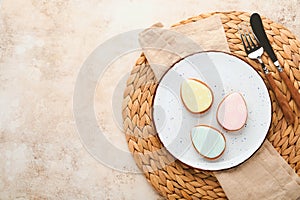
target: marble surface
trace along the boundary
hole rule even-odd
[[[232,0],[224,1],[218,0],[202,1],[192,0],[154,1],[138,0],[88,0],[84,1],[74,0],[2,0],[0,4],[0,155],[0,199],[162,199],[148,183],[142,174],[128,173],[113,169],[96,160],[87,150],[81,141],[74,118],[73,107],[73,99],[74,87],[78,73],[83,63],[95,48],[113,36],[131,30],[145,28],[159,21],[168,26],[183,19],[205,12],[239,10],[251,12],[256,11],[273,20],[283,24],[300,37],[300,28],[298,24],[300,20],[300,0],[283,1],[279,0],[258,1],[252,0],[244,1]],[[123,57],[113,63],[111,68],[104,73],[103,78],[97,85],[95,111],[99,124],[105,131],[107,137],[111,143],[124,151],[128,151],[121,129],[120,115],[112,111],[112,103],[114,97],[120,97],[107,88],[115,88],[118,83],[122,89],[127,75],[133,65],[139,53],[135,52]],[[133,159],[127,161],[134,163]],[[116,104],[121,104],[117,99]],[[105,86],[110,83],[110,87]]]

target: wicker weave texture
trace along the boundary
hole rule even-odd
[[[123,111],[124,129],[129,148],[133,155],[138,166],[144,173],[147,179],[160,194],[167,199],[226,199],[226,196],[217,179],[211,172],[194,169],[185,165],[179,161],[174,159],[165,149],[161,143],[153,126],[151,117],[153,97],[157,84],[153,73],[144,55],[141,55],[136,62],[127,81],[127,86],[125,90],[122,111]],[[265,53],[262,58],[264,62],[272,74],[277,85],[285,95],[297,117],[296,121],[294,125],[288,125],[279,106],[276,101],[273,92],[270,91],[273,112],[272,117],[272,124],[267,137],[274,147],[295,171],[300,176],[300,127],[299,121],[300,113],[284,83],[281,79],[276,68],[268,56]],[[300,41],[286,28],[262,16],[263,22],[266,32],[271,43],[281,64],[296,88],[299,89],[300,73],[299,69],[300,51]],[[247,58],[240,40],[237,25],[243,22],[249,22],[250,14],[242,12],[214,13],[202,14],[180,22],[174,26],[189,23],[206,18],[215,14],[219,14],[221,18],[231,52],[244,60],[254,67],[265,80],[266,80],[259,64],[254,61]]]

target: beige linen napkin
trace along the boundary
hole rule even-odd
[[[295,199],[300,198],[300,178],[278,153],[268,141],[265,141],[259,151],[246,162],[232,169],[215,172],[214,173],[229,199],[235,200],[252,199],[262,199],[266,200],[270,199]],[[226,52],[230,52],[226,39],[222,24],[219,16],[215,15],[212,17],[172,28],[168,30],[153,27],[145,30],[140,35],[139,41],[147,59],[151,66],[157,79],[160,80],[163,74],[176,62],[182,58],[193,53],[205,50],[217,50]]]
[[[179,26],[173,27],[169,30],[157,28],[162,26],[161,24],[157,24],[146,30],[140,33],[139,41],[145,55],[152,68],[157,80],[158,81],[170,66],[171,66],[177,61],[193,53],[205,50],[216,50],[230,52],[219,16],[216,15],[209,18]]]

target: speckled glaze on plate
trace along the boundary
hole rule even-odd
[[[161,80],[157,88],[153,105],[153,121],[159,137],[161,141],[170,153],[182,162],[195,168],[206,170],[219,170],[231,168],[240,164],[252,156],[259,148],[265,139],[271,123],[271,103],[268,91],[262,79],[256,71],[248,64],[242,60],[230,54],[221,52],[200,52],[187,57],[181,60],[168,70]],[[234,92],[238,92],[243,95],[247,105],[248,111],[248,118],[244,127],[238,131],[232,132],[228,132],[219,125],[216,118],[217,109],[219,104],[226,95]],[[208,160],[199,155],[193,146],[190,137],[190,132],[194,126],[199,124],[205,124],[216,128],[222,132],[226,139],[226,148],[222,156],[215,160]],[[194,114],[188,111],[183,104],[180,97],[180,87],[183,80],[189,78],[195,78],[204,82],[213,90],[214,100],[213,104],[209,110],[203,114]]]

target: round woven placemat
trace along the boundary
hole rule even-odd
[[[124,129],[129,148],[133,155],[138,166],[144,173],[146,177],[155,189],[164,197],[168,199],[226,199],[226,196],[218,181],[212,172],[195,169],[185,165],[179,161],[174,159],[164,148],[159,139],[152,123],[151,112],[153,97],[157,84],[153,73],[143,53],[138,59],[130,74],[124,94],[123,111]],[[299,118],[300,114],[290,94],[271,61],[267,56],[263,56],[263,60],[271,72],[278,86],[286,96],[291,107],[298,117],[294,125],[288,125],[275,99],[272,91],[270,91],[273,111],[272,118],[272,124],[268,134],[267,138],[281,155],[295,171],[300,176],[300,133]],[[277,54],[278,60],[293,83],[296,88],[299,89],[300,73],[299,68],[300,52],[300,41],[288,30],[284,27],[262,16],[262,19],[268,36]],[[260,65],[246,57],[236,26],[242,22],[249,22],[250,14],[242,12],[217,12],[215,13],[203,14],[188,19],[174,25],[175,26],[192,22],[209,17],[215,14],[219,14],[221,18],[231,52],[252,65],[265,80],[264,74],[260,71]]]

